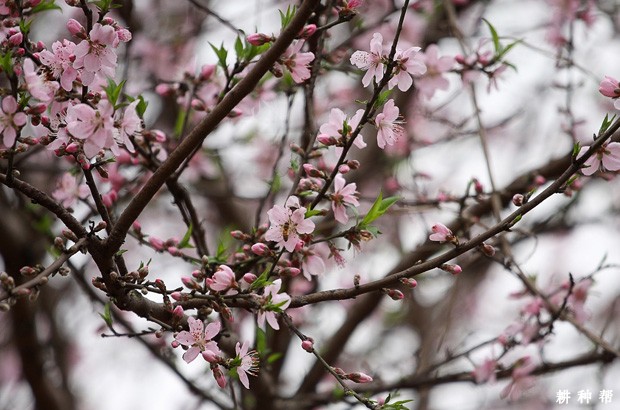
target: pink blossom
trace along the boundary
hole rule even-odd
[[[620,143],[616,142],[610,142],[604,144],[592,155],[585,161],[584,166],[581,170],[584,175],[588,176],[592,175],[600,169],[604,171],[616,171],[620,170]],[[576,158],[580,158],[589,148],[589,146],[583,146],[580,150]]]
[[[142,130],[142,122],[137,113],[136,108],[140,101],[141,100],[136,99],[125,108],[122,120],[120,124],[120,142],[122,142],[129,152],[134,152],[134,147],[130,138]]]
[[[347,184],[344,178],[338,173],[334,179],[334,192],[331,196],[332,208],[336,220],[345,225],[348,221],[348,216],[346,213],[345,203],[351,205],[358,207],[359,203],[356,197],[357,194],[356,189],[356,183]]]
[[[258,371],[258,363],[259,361],[257,352],[252,350],[248,352],[248,343],[246,340],[241,346],[239,342],[237,342],[235,347],[236,355],[236,360],[241,362],[236,368],[237,373],[242,384],[247,389],[249,389],[249,383],[248,374],[252,376],[256,376]]]
[[[281,287],[282,283],[281,279],[276,279],[269,285],[264,288],[264,294],[263,294],[261,307],[257,315],[257,323],[263,330],[265,326],[265,320],[273,329],[278,330],[279,326],[276,316],[276,312],[280,312],[286,309],[290,305],[291,299],[287,293],[278,293]]]
[[[83,141],[84,147],[84,152],[87,157],[91,158],[98,154],[100,149],[111,148],[114,153],[119,153],[114,137],[115,129],[114,130],[113,109],[110,103],[106,100],[101,100],[97,110],[86,104],[77,104],[68,108],[66,118],[67,126],[67,130],[73,137]]]
[[[117,56],[113,48],[113,44],[117,38],[113,26],[96,23],[93,27],[89,34],[89,38],[82,41],[74,48],[75,60],[72,66],[76,69],[81,69],[81,79],[83,84],[87,86],[91,85],[94,81],[96,76],[107,77],[113,77],[117,62]]]
[[[193,317],[188,317],[189,331],[181,331],[176,335],[175,340],[182,345],[190,348],[183,354],[183,358],[188,364],[197,357],[199,353],[204,352],[208,350],[212,352],[216,355],[220,355],[221,352],[216,342],[212,340],[219,332],[221,327],[220,322],[213,322],[204,327],[204,323],[200,320]]]
[[[399,108],[395,104],[393,99],[389,99],[385,104],[382,112],[377,115],[375,119],[375,124],[378,129],[377,142],[379,148],[384,149],[386,145],[394,145],[399,138],[404,135],[404,130],[400,124],[403,122],[399,120]]]
[[[449,86],[449,80],[442,74],[449,71],[455,65],[455,58],[447,56],[438,57],[439,48],[434,43],[433,45],[428,46],[421,57],[427,68],[427,70],[425,74],[416,79],[416,85],[418,89],[425,97],[430,99],[434,94],[436,90],[446,90]]]
[[[292,196],[287,199],[284,207],[276,205],[267,212],[271,225],[265,235],[265,239],[278,243],[278,246],[284,247],[288,252],[293,252],[300,240],[300,234],[309,234],[313,232],[315,225],[311,220],[305,218],[306,208],[301,207],[297,197]]]
[[[234,289],[238,287],[237,283],[235,279],[235,275],[231,268],[225,265],[220,265],[208,284],[209,288],[214,291],[221,292],[226,291],[230,289],[229,294],[235,294],[238,292]]]
[[[593,283],[592,279],[586,279],[578,282],[573,288],[568,300],[569,307],[578,323],[583,323],[590,317],[590,313],[585,309],[585,303],[589,293],[591,287]]]
[[[39,53],[39,58],[42,64],[46,66],[51,70],[52,76],[56,79],[60,79],[60,84],[64,90],[69,91],[73,88],[73,83],[76,79],[78,74],[77,70],[73,66],[73,61],[75,58],[74,52],[76,45],[72,42],[68,40],[63,40],[62,42],[57,41],[52,44],[52,49],[53,53],[47,50],[44,50]]]
[[[28,90],[33,97],[40,101],[47,103],[53,99],[56,92],[59,88],[59,84],[56,82],[49,81],[38,74],[33,61],[29,59],[25,59],[23,63],[24,71],[24,77],[26,84]]]
[[[374,33],[370,43],[370,52],[360,51],[359,50],[353,53],[350,59],[350,63],[361,69],[367,71],[362,79],[362,83],[366,88],[374,77],[377,83],[383,79],[384,73],[383,39],[382,35],[379,33]]]
[[[77,198],[87,198],[90,192],[86,184],[82,184],[78,185],[75,177],[69,173],[65,173],[57,183],[56,190],[52,192],[52,196],[66,208],[71,207]]]
[[[432,226],[432,230],[433,234],[430,235],[429,238],[431,241],[444,242],[452,242],[455,238],[451,230],[441,223],[438,223]]]
[[[313,53],[309,52],[299,53],[304,43],[304,40],[297,40],[290,45],[280,59],[280,63],[287,68],[296,83],[301,83],[310,78],[311,74],[309,64],[313,61],[315,57]]]
[[[364,113],[362,109],[358,110],[354,116],[349,119],[343,111],[337,108],[333,108],[330,112],[329,116],[328,123],[322,125],[319,129],[320,134],[319,137],[323,135],[336,138],[344,138],[346,143],[358,126]],[[354,141],[354,145],[361,149],[367,146],[363,140],[363,136],[359,133]]]
[[[410,75],[422,75],[427,72],[427,68],[423,61],[423,57],[419,52],[421,47],[411,47],[404,51],[397,50],[394,58],[396,64],[392,73],[392,77],[388,83],[388,88],[391,89],[396,85],[403,92],[409,89],[413,83],[413,81]]]
[[[314,275],[314,276],[321,275],[325,272],[325,264],[322,257],[316,255],[314,251],[309,249],[304,249],[301,251],[303,255],[302,260],[302,269],[304,277],[308,280],[311,280],[311,276]]]
[[[536,367],[529,356],[526,356],[515,366],[512,372],[512,381],[501,391],[500,396],[502,398],[507,398],[512,401],[520,398],[524,391],[532,387],[537,383],[534,377],[530,375],[531,373]]]
[[[497,366],[497,361],[488,357],[481,365],[475,367],[474,371],[472,373],[477,384],[485,383],[486,382],[493,383],[496,381],[496,377],[495,370]]]
[[[16,99],[10,95],[2,99],[0,115],[0,132],[3,136],[3,143],[6,148],[12,147],[17,137],[17,133],[21,127],[25,125],[27,118],[26,114],[22,112],[18,112],[18,105]]]

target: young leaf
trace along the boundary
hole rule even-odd
[[[111,327],[113,323],[113,319],[111,313],[110,302],[107,302],[104,307],[104,312],[99,314],[108,326]]]
[[[485,22],[489,29],[491,33],[492,39],[494,45],[495,51],[498,55],[502,53],[502,48],[497,31],[489,21],[483,18],[482,17],[483,22]]]
[[[380,192],[377,198],[364,218],[359,225],[360,227],[365,229],[368,225],[381,216],[396,202],[401,198],[397,197],[390,197],[383,199],[382,193]]]
[[[193,246],[188,242],[190,241],[193,230],[193,226],[194,225],[190,224],[184,236],[177,246],[179,250],[180,249],[189,248],[193,248]]]

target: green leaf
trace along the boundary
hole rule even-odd
[[[177,115],[177,116],[174,128],[174,134],[176,137],[180,137],[183,131],[185,120],[188,114],[186,110],[180,110]]]
[[[111,312],[110,302],[107,302],[104,306],[104,311],[103,313],[99,313],[100,316],[105,322],[109,327],[111,327],[113,323],[113,318]]]
[[[218,63],[222,68],[226,70],[227,68],[227,61],[228,51],[224,47],[223,42],[219,48],[215,46],[211,43],[209,41],[209,44],[215,53],[218,59]]]
[[[270,270],[272,270],[268,266],[250,286],[250,290],[252,290],[259,289],[267,285],[268,281],[267,281]]]
[[[237,56],[237,60],[239,60],[243,59],[244,51],[244,45],[240,37],[241,36],[237,36],[234,45],[235,52]]]
[[[12,53],[10,49],[9,49],[5,52],[7,53],[0,54],[0,67],[1,67],[3,71],[7,73],[7,75],[11,76],[14,74],[13,69]]]
[[[136,111],[139,117],[143,118],[145,112],[148,106],[148,102],[144,100],[143,96],[139,94],[138,98],[139,102],[136,106]]]
[[[280,173],[275,173],[273,179],[270,184],[270,192],[275,193],[276,193],[280,190],[281,186],[281,178],[279,174]]]
[[[31,9],[31,14],[35,14],[41,12],[49,10],[61,10],[63,9],[59,6],[55,4],[55,0],[44,0]]]
[[[266,336],[266,335],[265,331],[258,327],[256,329],[256,349],[262,357],[264,355],[267,349]]]
[[[365,229],[368,225],[381,216],[396,202],[401,198],[397,197],[390,197],[383,199],[382,193],[380,192],[377,198],[368,212],[364,218],[359,225],[360,229]]]
[[[572,153],[572,157],[575,158],[576,158],[581,148],[581,147],[579,142],[575,142],[573,146]]]
[[[376,108],[383,106],[388,99],[392,92],[392,90],[385,90],[380,93],[375,103],[375,107],[378,107]]]
[[[121,81],[118,85],[113,79],[109,78],[108,80],[108,84],[104,89],[109,100],[116,110],[117,107],[117,102],[123,88],[125,84],[126,80]]]
[[[275,362],[280,359],[283,355],[281,352],[276,352],[268,355],[267,360],[266,358],[267,363],[271,364]]]
[[[194,225],[190,224],[184,236],[181,241],[177,244],[178,249],[190,248],[194,248],[193,247],[189,242],[190,241],[193,230],[193,226]]]
[[[314,209],[308,209],[305,214],[305,218],[309,218],[313,216],[320,215],[323,211],[319,209],[320,210]]]
[[[280,17],[281,21],[281,29],[283,29],[289,24],[293,17],[296,11],[296,7],[294,6],[291,7],[289,4],[285,13],[283,13],[279,10]]]
[[[487,25],[491,33],[492,39],[496,53],[497,55],[501,54],[502,50],[502,46],[501,46],[498,34],[496,30],[490,22],[484,18],[482,18],[483,22]]]
[[[604,119],[599,130],[598,135],[601,135],[606,132],[609,127],[614,121],[616,118],[616,114],[614,114],[612,118],[609,118],[608,114],[606,114]]]

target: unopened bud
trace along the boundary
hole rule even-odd
[[[383,289],[383,290],[391,299],[396,300],[396,301],[401,300],[404,298],[404,294],[400,291],[396,289]]]
[[[520,206],[523,205],[524,201],[524,196],[521,194],[515,194],[512,199],[512,203],[516,206]]]
[[[303,39],[307,39],[313,35],[316,31],[318,27],[314,24],[310,24],[305,26],[302,30],[299,35],[299,37]]]
[[[417,287],[418,284],[416,280],[412,278],[402,278],[401,277],[400,282],[407,286],[411,288],[413,288]]]
[[[247,273],[243,275],[243,281],[244,281],[249,284],[252,284],[257,278],[257,276],[255,274],[251,273]]]
[[[480,249],[485,255],[490,257],[494,256],[496,251],[494,247],[485,243],[484,242],[481,246],[480,244]]]
[[[259,256],[262,256],[269,253],[270,251],[269,247],[266,244],[262,243],[257,243],[251,246],[251,251],[255,254]]]
[[[454,275],[457,275],[461,273],[462,272],[462,268],[458,265],[454,264],[444,264],[439,267],[443,270]]]
[[[265,34],[261,33],[255,33],[248,35],[246,38],[248,42],[252,45],[257,46],[261,46],[274,40],[273,36],[269,36]]]
[[[310,338],[303,341],[302,341],[301,345],[303,349],[309,353],[312,353],[314,349],[313,344],[314,344],[313,339]]]
[[[356,383],[368,383],[373,381],[372,377],[363,373],[359,372],[355,372],[353,373],[349,373],[344,376],[347,379],[352,381]]]
[[[334,137],[326,134],[319,134],[317,137],[317,141],[322,144],[328,146],[336,145],[338,140]]]

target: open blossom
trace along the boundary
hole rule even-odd
[[[121,153],[114,139],[115,128],[114,130],[113,108],[107,100],[101,100],[97,110],[86,104],[77,104],[69,107],[67,111],[66,121],[67,125],[67,131],[75,138],[83,141],[84,147],[84,152],[87,157],[91,158],[98,154],[100,149],[109,148],[116,154]]]
[[[347,184],[344,178],[339,174],[337,174],[334,180],[334,192],[331,196],[332,208],[336,220],[343,224],[347,223],[348,219],[346,212],[345,204],[356,206],[360,205],[355,195],[357,194],[356,189],[356,183]]]
[[[620,143],[616,142],[610,142],[605,144],[604,144],[591,156],[585,161],[584,166],[581,170],[584,175],[589,176],[595,173],[600,169],[610,171],[620,171]],[[589,145],[581,148],[577,158],[581,157],[589,149]]]
[[[279,330],[279,325],[276,317],[276,313],[285,310],[290,305],[291,299],[287,293],[278,293],[281,287],[282,283],[281,279],[275,280],[269,285],[264,288],[264,293],[262,299],[262,305],[257,315],[257,323],[263,330],[265,326],[265,320],[275,330]]]
[[[140,100],[137,99],[132,102],[124,109],[124,113],[120,125],[119,135],[117,139],[126,147],[129,152],[134,152],[134,147],[130,138],[142,130],[142,123],[140,118],[137,113],[136,108]]]
[[[26,84],[28,90],[33,97],[42,102],[47,103],[51,101],[59,87],[58,83],[54,81],[49,81],[42,76],[38,74],[34,62],[30,59],[25,59],[23,63],[24,71],[24,77]]]
[[[484,382],[494,383],[496,380],[496,375],[495,371],[497,367],[497,361],[488,357],[481,365],[475,367],[474,371],[472,373],[477,384],[486,383]]]
[[[78,185],[76,177],[67,172],[60,179],[57,184],[56,190],[52,192],[53,198],[60,202],[62,206],[67,208],[73,205],[73,204],[77,198],[85,199],[90,192],[86,184],[82,184]]]
[[[526,356],[516,365],[512,372],[512,381],[501,391],[500,396],[502,399],[507,398],[512,401],[520,398],[524,391],[532,387],[537,383],[534,377],[530,375],[531,373],[536,367],[529,356]]]
[[[426,73],[416,79],[416,85],[418,90],[427,98],[431,98],[434,94],[436,90],[446,90],[449,86],[449,80],[442,74],[449,71],[455,65],[455,60],[453,57],[447,56],[438,57],[439,48],[434,44],[427,47],[421,57],[427,68]]]
[[[242,384],[247,389],[249,389],[249,382],[248,375],[256,376],[258,372],[258,363],[259,361],[257,351],[248,351],[249,344],[246,340],[242,345],[238,341],[235,347],[236,355],[236,359],[240,361],[240,364],[236,368],[237,373]]]
[[[77,71],[73,66],[73,60],[75,59],[74,52],[76,45],[72,42],[66,39],[61,42],[57,41],[52,44],[52,52],[44,50],[39,53],[39,58],[42,64],[50,69],[53,77],[60,80],[60,84],[63,89],[67,91],[71,90],[78,75]]]
[[[192,317],[188,317],[189,331],[181,331],[176,335],[175,340],[180,344],[190,348],[182,355],[185,362],[189,363],[195,359],[201,352],[209,351],[215,355],[220,355],[221,352],[216,342],[212,340],[220,331],[220,322],[213,322],[208,324],[205,329],[203,321]]]
[[[81,79],[83,84],[87,86],[91,85],[94,81],[96,76],[107,77],[113,77],[115,72],[117,61],[117,56],[113,48],[113,44],[117,38],[114,28],[110,25],[103,25],[97,22],[91,30],[87,39],[81,41],[74,49],[75,59],[73,66],[76,69],[81,69]]]
[[[279,246],[284,247],[288,252],[293,252],[300,241],[300,234],[309,234],[313,232],[315,225],[311,220],[305,218],[306,208],[300,206],[299,200],[296,196],[292,196],[287,199],[284,207],[276,205],[267,212],[271,225],[265,235],[265,239],[270,241],[277,242]]]
[[[310,78],[311,74],[309,64],[316,58],[312,52],[300,52],[300,51],[305,41],[298,40],[293,42],[287,49],[280,59],[280,63],[287,68],[296,83],[301,83]]]
[[[330,112],[329,116],[328,123],[322,125],[319,129],[320,134],[319,139],[323,136],[333,137],[337,139],[342,137],[345,138],[344,144],[348,141],[352,134],[358,126],[364,113],[362,109],[358,110],[354,116],[349,119],[343,111],[337,108],[333,108]],[[360,132],[352,143],[361,149],[367,146],[365,142],[364,143],[363,137]]]
[[[22,112],[18,112],[18,105],[16,99],[10,95],[2,99],[0,115],[0,133],[2,136],[3,145],[7,148],[12,147],[17,137],[17,132],[21,127],[25,125],[27,118],[26,114]]]
[[[366,87],[369,85],[373,77],[379,82],[383,79],[384,74],[383,53],[383,36],[379,33],[374,33],[370,43],[370,52],[361,51],[359,50],[353,53],[350,59],[351,63],[362,70],[366,70],[366,73],[362,79],[362,84]]]
[[[417,76],[422,75],[427,71],[427,68],[423,61],[423,57],[419,52],[421,47],[411,47],[404,51],[397,50],[394,57],[396,64],[391,78],[388,83],[388,88],[391,89],[396,85],[403,92],[408,90],[413,83],[411,75]]]
[[[399,108],[395,104],[393,99],[389,99],[385,104],[382,112],[377,115],[375,119],[375,124],[378,128],[377,141],[379,148],[384,149],[386,145],[394,145],[404,134],[404,130],[400,124],[403,122],[399,120]]]

